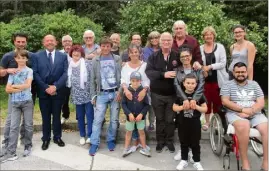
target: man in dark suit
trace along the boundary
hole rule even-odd
[[[62,133],[60,120],[61,108],[64,98],[64,89],[66,84],[67,78],[67,73],[68,63],[66,54],[64,54],[54,49],[57,45],[55,37],[52,35],[46,35],[43,40],[43,46],[46,48],[36,53],[36,57],[33,64],[34,78],[37,83],[39,102],[39,104],[42,116],[42,130],[43,134],[42,141],[43,141],[42,148],[43,150],[47,150],[49,146],[51,135],[51,113],[53,116],[53,141],[61,147],[65,146],[65,144],[61,138]]]

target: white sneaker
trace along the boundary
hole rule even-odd
[[[80,138],[80,143],[81,145],[85,145],[86,141],[85,143],[85,138],[83,137]]]
[[[137,146],[133,146],[129,149],[133,152],[135,152],[137,150]]]
[[[176,169],[178,170],[182,170],[188,166],[188,162],[185,160],[181,160],[177,166]]]
[[[61,122],[61,124],[63,124],[68,120],[66,118],[62,117]]]
[[[174,160],[178,161],[181,160],[181,150],[179,150],[177,154],[174,156]],[[190,163],[194,163],[192,152],[193,151],[189,151],[188,156],[188,160]]]
[[[91,142],[90,138],[87,138],[86,143],[88,144],[92,143]]]
[[[140,144],[138,144],[136,148],[139,149],[137,148],[142,148],[143,149],[142,145]],[[150,147],[146,145],[146,149],[150,151]]]
[[[193,165],[193,167],[197,170],[204,170],[200,162],[195,162]]]

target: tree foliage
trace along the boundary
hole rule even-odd
[[[90,29],[94,31],[98,42],[98,40],[104,33],[101,26],[94,23],[89,18],[76,16],[72,10],[62,11],[64,12],[59,12],[52,14],[34,15],[27,17],[14,18],[10,23],[6,24],[2,22],[0,24],[1,31],[0,46],[0,54],[1,56],[5,53],[13,49],[11,38],[12,34],[16,32],[23,32],[28,34],[29,38],[27,50],[28,49],[32,51],[36,51],[42,48],[42,38],[47,34],[51,34],[55,35],[58,42],[61,42],[61,37],[66,34],[70,34],[73,39],[74,43],[82,43],[82,38],[84,30]]]
[[[172,32],[173,23],[178,20],[183,20],[188,26],[187,32],[198,39],[200,43],[203,43],[201,35],[203,28],[210,25],[214,27],[217,33],[217,41],[222,43],[226,47],[227,53],[230,46],[234,41],[231,29],[235,24],[239,24],[240,22],[236,20],[227,18],[222,10],[224,6],[219,4],[213,5],[209,0],[198,0],[200,1],[192,0],[168,1],[157,0],[155,1],[139,0],[141,1],[132,1],[120,10],[122,17],[118,24],[122,30],[123,33],[128,34],[132,32],[140,32],[144,40],[150,32],[156,30],[160,32],[169,31],[167,32]],[[248,39],[254,43],[257,47],[258,53],[256,61],[260,66],[267,66],[267,53],[268,45],[263,41],[267,33],[267,28],[261,28],[255,21],[248,24]],[[267,71],[267,67],[261,67],[266,71]]]

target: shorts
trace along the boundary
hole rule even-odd
[[[248,120],[250,122],[250,126],[252,127],[256,127],[258,125],[262,123],[268,122],[268,121],[267,117],[263,114],[259,113],[259,114],[252,115],[254,116],[250,119],[242,118],[237,115],[235,114],[237,113],[227,113],[226,116],[229,123],[232,124],[236,121],[239,120]]]
[[[138,130],[144,130],[145,126],[145,120],[142,120],[138,122],[132,122],[126,121],[126,130],[129,131],[133,131],[135,126],[135,123]]]

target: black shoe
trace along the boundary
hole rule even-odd
[[[170,152],[170,153],[174,153],[175,152],[175,148],[173,143],[169,142],[171,143],[166,143],[166,145],[168,149]]]
[[[47,150],[49,146],[50,141],[43,141],[42,148],[42,150]]]
[[[156,148],[156,152],[159,153],[161,153],[163,151],[164,145],[165,144],[157,144]]]
[[[54,143],[58,144],[58,146],[63,147],[65,146],[65,144],[61,139],[60,137],[59,139],[55,140],[54,139]]]

